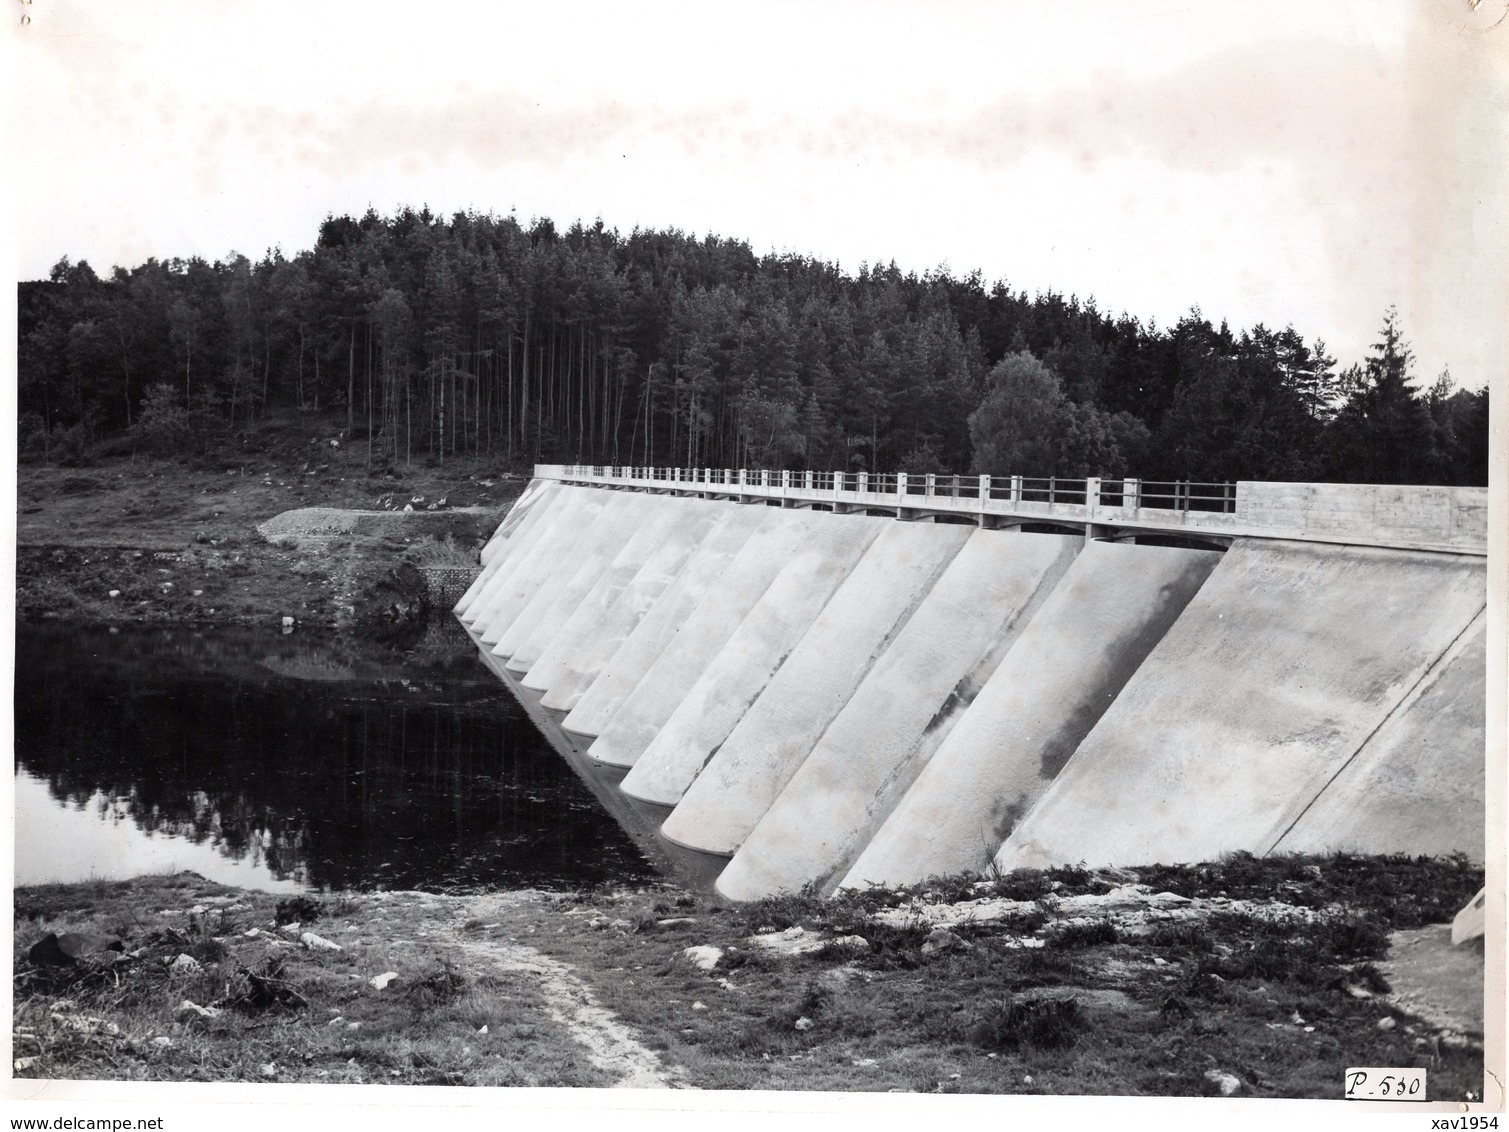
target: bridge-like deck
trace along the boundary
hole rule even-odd
[[[890,513],[901,519],[963,519],[985,527],[1041,525],[1084,532],[1087,538],[1117,540],[1161,535],[1227,546],[1235,538],[1259,538],[1420,550],[1487,557],[1487,488],[1245,481],[1221,484],[1082,479],[684,468],[536,465],[535,477],[576,484],[850,512]]]

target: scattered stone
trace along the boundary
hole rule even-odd
[[[328,1022],[326,1025],[332,1027],[345,1024],[345,1020],[343,1016],[337,1015]]]
[[[707,1011],[709,1008],[703,1003],[699,1001],[695,1001],[692,1005],[691,1009],[694,1011]]]
[[[855,1059],[851,1063],[854,1067],[867,1068],[876,1066],[878,1063],[877,1059],[871,1058]]]
[[[212,1020],[220,1016],[219,1008],[201,1006],[185,998],[174,1013],[180,1020],[191,1021],[197,1019]]]
[[[860,935],[847,935],[833,938],[826,943],[823,949],[823,953],[845,952],[858,955],[866,954],[872,949],[869,941]]]
[[[1376,1028],[1381,1031],[1392,1031],[1396,1026],[1396,1020],[1391,1017],[1383,1017],[1377,1024]]]
[[[259,1069],[261,1076],[269,1078],[277,1076],[277,1069],[274,1063],[269,1062],[261,1065]]]
[[[1029,1085],[1034,1084],[1035,1079],[1032,1075],[1028,1074],[1023,1076],[1023,1083]],[[998,1055],[992,1054],[988,1056],[994,1057]]]
[[[1242,1086],[1240,1079],[1229,1073],[1214,1069],[1206,1071],[1204,1075],[1205,1079],[1218,1089],[1221,1096],[1231,1096],[1238,1092]]]
[[[13,1062],[13,1069],[16,1071],[24,1071],[31,1068],[39,1059],[35,1056],[28,1056],[26,1057],[16,1058]]]
[[[244,932],[243,934],[246,938],[255,939],[261,935],[261,929],[254,927]]]
[[[175,976],[192,976],[202,973],[203,968],[197,959],[186,953],[179,953],[168,965],[168,970]]]
[[[379,990],[383,990],[395,979],[399,977],[397,972],[392,971],[388,971],[373,977],[369,981],[370,985]]]
[[[690,961],[701,970],[709,971],[715,968],[717,964],[724,954],[722,949],[708,945],[700,945],[686,948],[683,952],[683,957]]]
[[[768,951],[787,956],[793,956],[821,952],[829,942],[818,933],[809,933],[802,927],[796,926],[779,932],[773,931],[758,934],[750,938],[749,942]]]
[[[814,1028],[815,1024],[811,1019],[804,1016],[797,1019],[794,1025],[796,1030],[804,1032],[809,1031]]]
[[[341,946],[312,932],[305,932],[300,935],[300,941],[307,949],[339,952],[344,950]]]
[[[113,589],[107,592],[110,598],[117,598],[121,596],[121,591],[117,589]]]
[[[174,1043],[171,1038],[165,1035],[160,1035],[151,1040],[153,1045],[163,1049],[171,1049]]]
[[[1168,966],[1168,960],[1164,959],[1165,958],[1154,956],[1152,961],[1155,966]]]
[[[969,949],[970,945],[954,933],[943,928],[936,928],[922,945],[920,950],[923,955],[930,955],[940,953],[954,948]]]
[[[477,1033],[480,1035],[486,1035],[489,1031],[488,1025],[484,1024],[478,1029]]]

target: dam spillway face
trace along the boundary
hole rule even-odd
[[[1235,535],[1224,551],[760,505],[726,499],[609,489],[534,479],[481,552],[482,570],[455,608],[489,665],[573,744],[615,817],[648,815],[666,841],[717,860],[717,890],[735,900],[793,891],[907,884],[955,871],[1067,864],[1134,865],[1212,860],[1232,851],[1484,855],[1485,558],[1470,553]]]

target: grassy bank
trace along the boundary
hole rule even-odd
[[[416,600],[415,582],[400,569],[418,557],[417,545],[447,540],[469,552],[490,532],[525,482],[498,463],[469,460],[387,467],[369,466],[364,446],[344,444],[335,418],[283,413],[247,431],[235,450],[214,458],[168,459],[111,453],[107,445],[75,467],[28,463],[18,468],[17,613],[24,620],[56,619],[81,624],[227,624],[277,627],[287,615],[303,626],[344,631],[406,615]],[[302,508],[341,508],[384,514],[315,541],[269,540],[257,529],[282,512]]]
[[[1237,859],[1219,865],[1097,872],[1069,869],[817,900],[793,897],[730,906],[675,889],[444,896],[416,893],[358,893],[289,899],[221,888],[194,876],[21,889],[16,893],[16,1070],[19,1076],[126,1079],[795,1089],[1335,1097],[1346,1065],[1427,1066],[1432,1097],[1459,1101],[1482,1086],[1481,1042],[1420,1020],[1396,1006],[1385,973],[1391,933],[1445,920],[1478,888],[1482,873],[1464,863],[1348,858]],[[51,933],[75,951],[110,946],[74,961],[27,951]]]

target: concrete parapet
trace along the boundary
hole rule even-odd
[[[988,864],[1013,827],[1027,813],[1221,560],[1216,552],[1090,542],[1040,608],[967,711],[847,873],[840,887],[907,884]]]
[[[718,891],[733,899],[751,899],[812,884],[828,891],[842,877],[985,682],[1072,561],[1081,544],[1077,537],[975,530],[886,652],[873,667],[717,880]]]
[[[664,806],[676,803],[797,645],[829,599],[888,521],[860,516],[837,516],[818,524],[786,562],[724,646],[707,665],[644,750],[622,782],[621,789],[632,797]]]
[[[1263,852],[1272,847],[1436,663],[1485,605],[1483,560],[1453,555],[1276,541],[1239,540],[999,852],[995,864],[1003,869],[1077,862],[1099,865],[1212,860],[1231,850]]]
[[[669,840],[699,850],[730,855],[741,845],[803,761],[973,532],[964,525],[887,523],[775,675],[686,792],[661,829]]]
[[[775,510],[715,502],[724,511],[673,580],[663,591],[580,697],[561,725],[579,735],[596,736],[606,728],[624,701],[642,679],[698,606],[717,584],[733,560],[758,530],[778,519]]]

